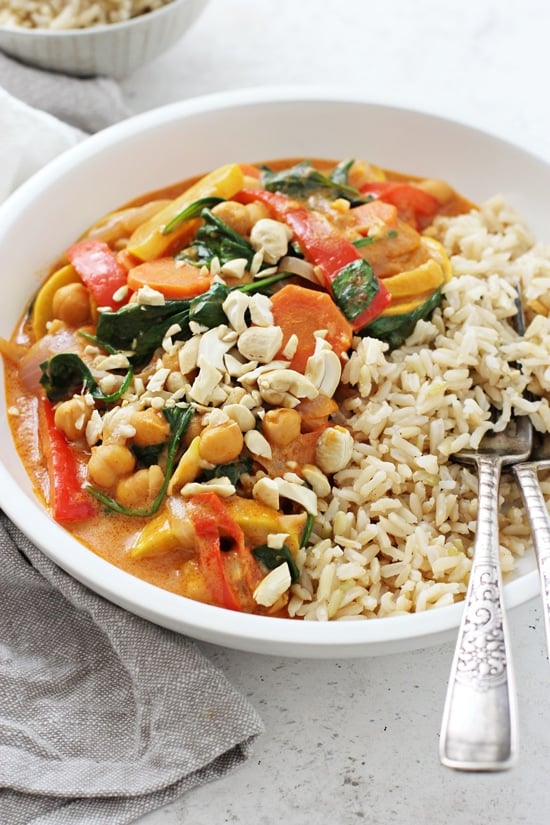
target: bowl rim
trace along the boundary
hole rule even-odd
[[[463,610],[463,602],[422,612],[361,620],[318,622],[276,618],[231,612],[231,621],[223,622],[228,611],[167,592],[112,565],[79,543],[63,528],[54,522],[40,504],[23,493],[14,501],[8,491],[12,481],[9,471],[0,457],[0,505],[21,531],[53,561],[72,576],[113,602],[156,623],[201,640],[243,650],[272,653],[288,656],[300,655],[309,657],[366,656],[393,651],[396,644],[417,638],[416,649],[439,643],[441,636],[457,630]],[[10,224],[14,215],[33,199],[36,187],[43,191],[80,164],[94,158],[106,147],[123,142],[138,131],[156,130],[173,121],[206,112],[219,111],[245,105],[254,106],[287,103],[357,104],[374,109],[390,110],[441,122],[498,142],[547,165],[547,161],[514,142],[463,121],[447,118],[427,110],[379,102],[351,89],[343,90],[337,86],[256,86],[194,97],[135,115],[86,139],[51,161],[17,189],[0,207],[0,223],[4,216]],[[505,584],[504,600],[507,607],[515,607],[536,596],[539,589],[538,574],[534,569]],[[85,570],[78,562],[86,556]]]
[[[9,25],[0,25],[0,34],[8,34],[19,37],[45,37],[50,39],[57,38],[65,39],[74,38],[84,39],[93,35],[98,36],[112,32],[118,32],[123,29],[129,30],[169,13],[176,7],[183,6],[197,0],[169,0],[171,1],[160,7],[125,20],[112,23],[104,23],[87,26],[82,28],[64,29],[55,29],[35,27],[29,28],[23,26]],[[209,0],[201,0],[205,5]]]

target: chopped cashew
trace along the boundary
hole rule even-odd
[[[253,594],[254,600],[259,604],[266,607],[270,607],[291,587],[291,577],[288,563],[284,562],[269,572],[256,588]]]
[[[270,363],[275,357],[281,346],[283,338],[283,334],[280,326],[262,327],[251,326],[240,335],[237,346],[240,353],[250,361],[257,361],[260,363]]]
[[[259,250],[263,250],[263,257],[266,262],[270,264],[275,264],[287,253],[288,247],[288,243],[292,236],[292,232],[288,226],[283,223],[270,218],[261,218],[253,227],[250,234],[250,242],[254,249]]]

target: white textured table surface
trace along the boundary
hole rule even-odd
[[[264,825],[326,823],[398,823],[402,825],[546,825],[550,820],[550,678],[540,606],[537,600],[512,612],[510,619],[520,712],[520,756],[518,766],[506,774],[467,775],[445,770],[438,763],[438,733],[453,645],[396,656],[360,660],[304,661],[256,656],[205,645],[200,646],[259,710],[267,727],[246,765],[222,780],[199,788],[171,805],[140,820],[141,825]],[[546,87],[550,76],[550,5],[547,0],[402,0],[253,0],[214,0],[190,33],[171,52],[123,82],[124,97],[136,112],[198,94],[266,84],[336,84],[356,88],[376,101],[418,108],[461,120],[508,138],[550,160],[550,98]]]

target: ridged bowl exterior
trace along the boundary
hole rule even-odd
[[[48,70],[82,77],[98,75],[121,79],[161,55],[182,37],[204,10],[209,0],[174,0],[166,6],[122,23],[96,26],[85,29],[56,31],[43,29],[0,27],[0,50],[26,64]]]

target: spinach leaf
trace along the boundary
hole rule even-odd
[[[388,343],[391,350],[401,346],[412,333],[419,320],[428,320],[441,302],[442,296],[441,289],[437,289],[420,306],[408,313],[397,315],[380,316],[358,333],[362,336],[368,336],[380,339]]]
[[[324,193],[332,199],[345,198],[353,204],[359,204],[367,201],[357,189],[348,185],[343,179],[345,166],[335,168],[330,178],[313,167],[310,161],[303,161],[288,169],[275,172],[264,166],[261,175],[262,185],[269,191],[282,193],[292,197],[305,197],[314,192]]]
[[[140,366],[147,362],[155,350],[161,343],[170,325],[179,324],[182,331],[173,337],[177,339],[183,339],[189,336],[189,300],[173,300],[160,305],[127,304],[117,311],[103,311],[99,315],[96,331],[97,344],[109,351],[129,351],[129,361],[135,366]]]
[[[132,509],[120,505],[117,501],[100,490],[90,485],[86,486],[86,490],[107,508],[120,514],[141,517],[149,517],[157,512],[165,496],[174,468],[176,456],[183,436],[187,429],[194,414],[193,406],[189,405],[185,407],[178,407],[162,410],[170,425],[171,432],[167,447],[167,457],[163,484],[159,492],[149,507]]]
[[[269,570],[273,570],[286,562],[289,568],[292,583],[298,582],[299,576],[299,570],[290,550],[285,543],[281,548],[272,548],[267,545],[261,545],[251,550],[254,557]]]
[[[332,288],[335,300],[338,305],[348,320],[352,321],[357,317],[370,305],[380,288],[371,266],[365,259],[358,258],[342,268],[332,282]]]
[[[346,186],[349,184],[349,172],[354,162],[354,159],[347,159],[342,161],[330,172],[329,177],[335,184],[342,184]]]
[[[249,268],[256,251],[244,237],[240,235],[219,218],[212,213],[210,209],[204,208],[200,214],[204,222],[199,228],[191,245],[176,257],[181,258],[189,258],[193,261],[209,265],[214,257],[217,257],[221,265],[237,258],[245,258]]]
[[[244,459],[230,463],[217,465],[211,469],[206,469],[201,472],[200,477],[200,481],[207,481],[214,478],[227,477],[234,486],[238,483],[240,476],[246,473],[250,473],[252,469],[252,461],[249,457]]]
[[[76,354],[70,353],[61,353],[40,364],[42,374],[39,382],[44,388],[49,401],[55,403],[72,395],[78,390],[89,392],[97,389],[97,385],[90,370]]]
[[[305,526],[300,540],[300,547],[305,547],[308,543],[313,529],[315,518],[311,513],[308,512]]]
[[[89,393],[97,400],[107,403],[116,403],[126,391],[133,377],[132,367],[127,373],[120,387],[116,392],[105,395],[98,386],[91,372],[84,362],[74,353],[60,353],[41,363],[40,367],[42,372],[40,383],[44,388],[48,399],[54,403],[70,397],[76,392],[84,391]]]
[[[230,290],[223,282],[215,282],[208,291],[194,298],[190,301],[189,320],[199,323],[209,328],[213,328],[222,324],[226,324],[228,319],[221,307],[229,294]]]
[[[180,226],[180,224],[188,220],[200,217],[203,209],[207,208],[211,208],[225,199],[212,196],[199,199],[188,206],[174,217],[162,230],[162,234],[166,235],[170,233]]]
[[[148,467],[159,463],[159,458],[166,445],[164,442],[160,444],[156,444],[144,446],[140,446],[133,444],[129,447],[140,465],[144,467]]]

